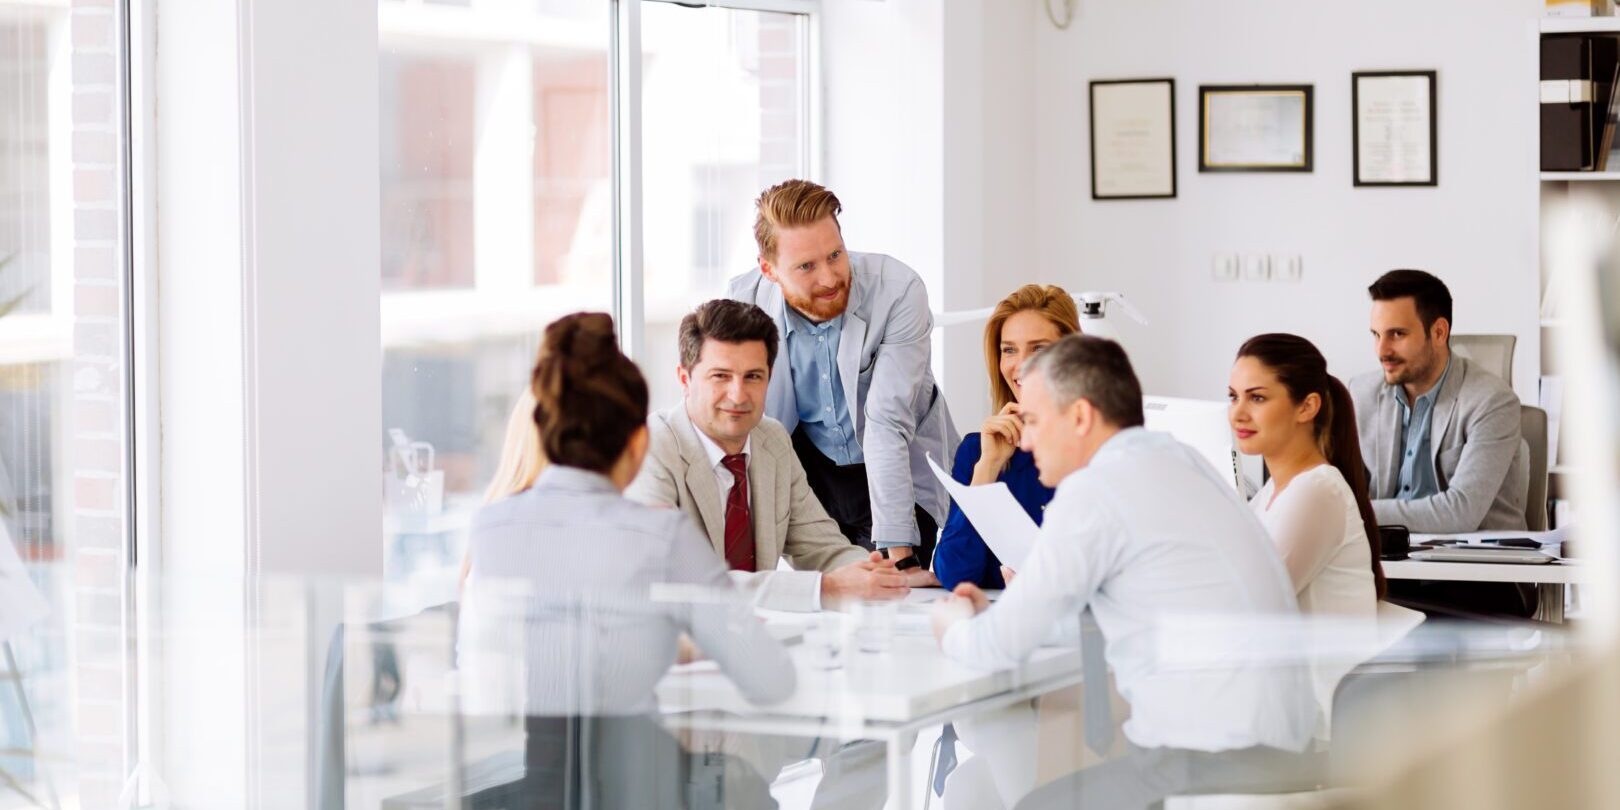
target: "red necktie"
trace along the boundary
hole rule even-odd
[[[756,570],[755,550],[747,484],[746,457],[743,453],[723,456],[721,463],[732,474],[734,482],[727,496],[724,529],[724,544],[726,561],[732,570],[751,572]]]

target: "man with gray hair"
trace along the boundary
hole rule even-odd
[[[1018,807],[1147,807],[1169,795],[1221,787],[1241,788],[1295,781],[1316,717],[1303,665],[1257,663],[1241,645],[1255,646],[1249,618],[1298,614],[1293,588],[1274,547],[1250,509],[1197,453],[1167,434],[1145,431],[1140,384],[1123,349],[1111,340],[1075,334],[1056,342],[1028,361],[1022,375],[1022,448],[1033,454],[1043,484],[1057,488],[1031,555],[993,607],[976,585],[962,583],[934,614],[935,633],[948,657],[964,664],[991,667],[1015,666],[1046,641],[1057,622],[1089,608],[1097,631],[1082,633],[1088,692],[1085,698],[1087,743],[1100,754],[1108,749],[1113,725],[1101,722],[1105,656],[1132,714],[1123,727],[1126,755],[1045,784]],[[1166,633],[1217,616],[1240,629],[1198,637],[1210,660],[1165,664]]]

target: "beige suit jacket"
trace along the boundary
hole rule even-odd
[[[866,559],[867,553],[847,540],[812,492],[785,427],[767,416],[751,434],[748,474],[758,573],[732,575],[755,593],[755,603],[761,608],[809,612],[819,605],[820,573]],[[675,506],[685,512],[704,531],[716,553],[724,558],[724,500],[707,454],[683,405],[650,415],[650,450],[640,472],[625,495],[644,504]],[[785,557],[793,571],[776,571],[776,561]]]

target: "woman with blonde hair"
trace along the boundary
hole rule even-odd
[[[484,503],[488,504],[524,491],[530,488],[546,465],[545,457],[540,448],[540,436],[534,420],[536,401],[532,391],[525,388],[520,394],[509,416],[497,468],[484,494]]]
[[[1044,506],[1051,500],[1055,491],[1041,484],[1032,454],[1018,449],[1022,428],[1018,405],[1020,369],[1029,357],[1064,336],[1079,331],[1078,307],[1068,293],[1057,286],[1029,284],[1014,291],[996,306],[985,328],[984,347],[994,413],[983,424],[980,432],[965,435],[956,452],[952,476],[962,484],[979,485],[1002,481],[1036,522],[1041,523]],[[1000,563],[960,509],[953,502],[935,553],[934,573],[946,590],[968,581],[982,588],[1003,588],[1005,584]]]
[[[531,390],[525,388],[518,397],[509,416],[496,471],[484,493],[483,503],[487,505],[527,490],[532,486],[547,464],[540,446],[540,437],[534,418],[536,400]],[[464,586],[471,564],[470,546],[464,553],[458,580],[459,586]]]

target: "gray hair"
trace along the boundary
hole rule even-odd
[[[1109,423],[1121,428],[1144,425],[1143,400],[1139,381],[1124,350],[1117,342],[1103,338],[1073,333],[1047,346],[1024,363],[1021,373],[1025,376],[1040,374],[1052,390],[1060,408],[1066,408],[1082,398],[1091,403]]]

